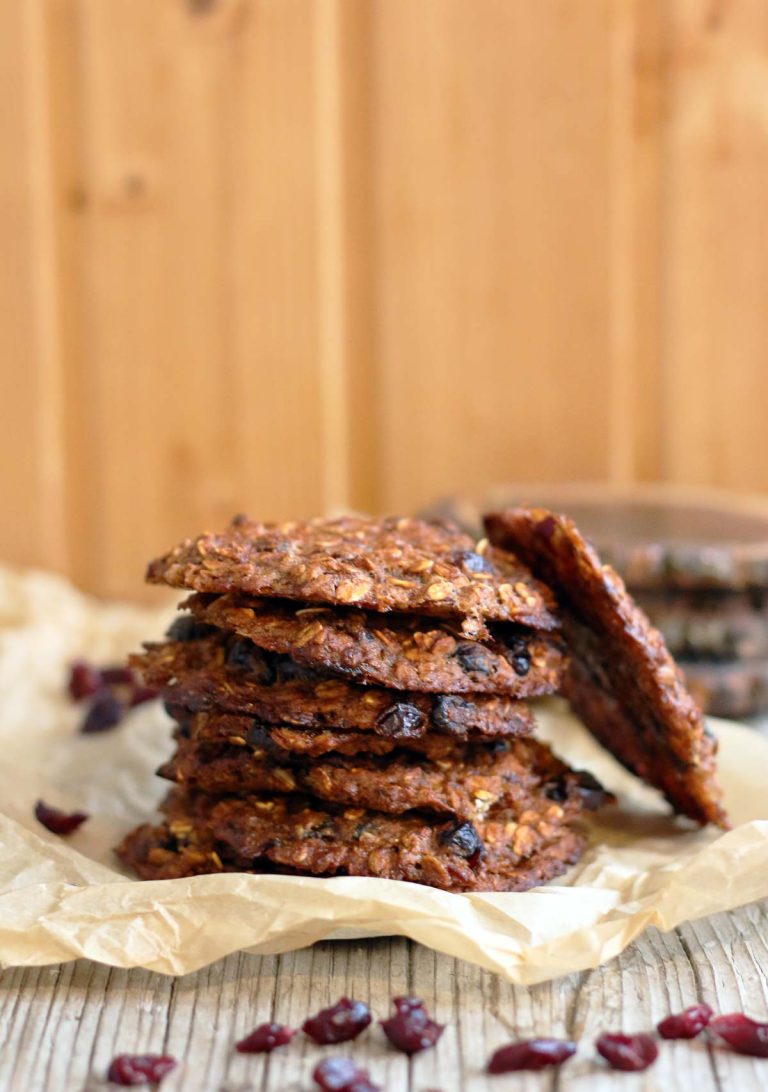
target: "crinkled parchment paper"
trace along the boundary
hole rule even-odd
[[[768,744],[751,729],[720,721],[712,724],[721,741],[720,771],[735,829],[730,832],[700,831],[668,816],[663,804],[608,757],[558,702],[539,708],[540,730],[568,760],[591,770],[619,795],[620,803],[591,824],[592,847],[580,865],[559,883],[523,894],[454,895],[401,882],[349,877],[327,879],[219,874],[186,880],[136,882],[120,871],[109,850],[131,826],[150,817],[166,786],[152,772],[171,749],[169,722],[157,703],[133,711],[118,729],[86,738],[76,733],[81,711],[67,700],[62,687],[68,662],[77,655],[110,662],[163,631],[173,610],[171,603],[156,611],[95,604],[52,576],[0,572],[0,965],[38,965],[86,957],[119,967],[139,966],[174,975],[191,971],[237,949],[271,954],[308,945],[320,939],[402,934],[438,950],[477,963],[518,983],[532,983],[599,964],[617,954],[650,924],[667,930],[682,922],[768,896]],[[42,829],[33,818],[33,805],[40,796],[53,805],[87,810],[93,817],[73,836],[62,840]]]

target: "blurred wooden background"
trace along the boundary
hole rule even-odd
[[[136,596],[145,560],[179,537],[244,509],[265,518],[307,514],[342,506],[407,510],[441,493],[508,479],[657,480],[768,491],[768,5],[765,0],[0,0],[2,264],[0,268],[1,558],[58,568],[92,591]]]

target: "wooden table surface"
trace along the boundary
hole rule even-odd
[[[512,987],[497,976],[398,938],[359,942],[330,942],[275,958],[236,954],[200,972],[177,979],[139,970],[127,972],[85,962],[30,970],[7,969],[0,976],[0,1088],[5,1092],[74,1092],[104,1088],[109,1059],[119,1052],[169,1052],[182,1063],[162,1084],[163,1092],[246,1092],[300,1092],[314,1088],[310,1072],[319,1059],[331,1053],[346,1053],[369,1066],[373,1079],[388,1092],[480,1092],[487,1089],[552,1090],[700,1092],[747,1092],[768,1088],[768,1062],[737,1056],[699,1041],[662,1044],[658,1063],[643,1075],[612,1073],[594,1058],[593,1041],[602,1030],[648,1031],[664,1015],[700,1000],[721,1011],[742,1009],[761,1019],[768,1018],[768,905],[767,901],[683,927],[665,935],[651,929],[618,958],[601,968],[530,988]],[[375,1025],[354,1043],[334,1049],[314,1047],[303,1035],[270,1057],[237,1055],[233,1043],[259,1023],[271,1019],[297,1026],[305,1016],[346,994],[369,1002],[377,1018],[388,1013],[390,997],[408,992],[422,997],[447,1029],[436,1049],[410,1060],[390,1048]],[[537,1035],[569,1036],[580,1041],[579,1054],[559,1073],[487,1077],[482,1070],[490,1052],[509,1039]]]

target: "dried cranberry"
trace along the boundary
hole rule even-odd
[[[101,672],[84,660],[79,660],[71,665],[69,678],[67,686],[71,698],[75,701],[79,701],[94,694],[102,688],[103,682]]]
[[[137,681],[135,673],[130,667],[117,665],[119,666],[109,666],[101,669],[101,675],[105,684],[110,685],[120,685],[135,686]]]
[[[677,1014],[670,1015],[657,1024],[657,1030],[660,1036],[665,1039],[691,1039],[696,1037],[709,1023],[713,1015],[713,1010],[707,1004],[700,1004],[689,1007]]]
[[[407,703],[395,703],[382,712],[377,719],[376,728],[377,733],[383,736],[405,738],[419,738],[425,733],[424,716],[417,707]]]
[[[557,522],[553,516],[547,516],[535,525],[534,532],[537,536],[547,540],[551,539],[554,535],[557,529]]]
[[[733,1013],[715,1017],[708,1025],[709,1030],[726,1043],[734,1052],[756,1057],[768,1057],[768,1024],[756,1022],[742,1013]]]
[[[511,660],[511,664],[516,674],[521,677],[526,676],[530,670],[531,664],[531,658],[527,649],[513,653]]]
[[[479,860],[485,849],[483,842],[472,822],[458,822],[446,828],[440,835],[440,843],[454,851],[471,862]]]
[[[452,559],[455,565],[462,567],[465,571],[474,573],[481,572],[492,572],[493,568],[487,558],[475,551],[470,551],[457,551],[452,555]]]
[[[498,1049],[490,1059],[487,1069],[489,1073],[496,1074],[525,1070],[539,1070],[549,1067],[559,1066],[569,1059],[576,1051],[576,1044],[566,1040],[541,1038],[519,1041]]]
[[[108,1081],[124,1086],[132,1086],[159,1082],[163,1077],[177,1066],[177,1060],[171,1056],[157,1055],[131,1055],[125,1054],[116,1056],[110,1064],[107,1076]]]
[[[647,1069],[658,1057],[658,1048],[651,1036],[645,1034],[629,1035],[618,1033],[603,1033],[596,1042],[596,1049],[612,1068],[624,1071],[641,1071]]]
[[[361,1068],[350,1059],[343,1057],[333,1057],[321,1061],[315,1068],[313,1072],[313,1079],[324,1092],[380,1092],[379,1086],[373,1084],[370,1080],[368,1071]]]
[[[186,642],[203,638],[209,636],[215,632],[215,627],[199,621],[192,616],[186,615],[178,616],[166,632],[166,637],[170,640],[180,642]]]
[[[495,631],[496,636],[504,643],[506,656],[518,676],[523,677],[527,675],[530,670],[532,661],[527,640],[516,631],[511,631],[508,629],[500,628]]]
[[[415,998],[398,997],[393,999],[396,1015],[380,1022],[387,1037],[396,1048],[407,1054],[412,1055],[435,1045],[444,1031],[444,1025],[440,1025],[431,1019],[422,1001]]]
[[[605,804],[608,796],[604,787],[589,771],[579,770],[575,771],[576,789],[583,806],[588,810],[596,810]]]
[[[471,713],[471,703],[459,696],[438,696],[434,702],[432,714],[432,722],[437,731],[447,734],[464,734],[467,715]]]
[[[107,690],[102,690],[96,695],[91,704],[80,729],[82,733],[89,734],[103,732],[116,726],[122,720],[125,710],[124,705]]]
[[[457,646],[454,654],[464,672],[487,677],[491,672],[491,660],[489,652],[484,646],[471,642],[461,642]]]
[[[252,671],[260,657],[260,653],[256,646],[249,640],[244,638],[232,640],[227,651],[226,662],[227,667],[234,670]]]
[[[275,1023],[264,1023],[236,1044],[236,1050],[241,1053],[268,1053],[278,1047],[288,1044],[296,1033],[294,1029]]]
[[[89,817],[88,813],[80,812],[68,813],[46,804],[42,800],[38,800],[35,806],[34,813],[37,820],[50,831],[59,835],[67,835],[78,829]]]
[[[155,700],[159,697],[159,691],[152,687],[136,685],[131,695],[130,702],[131,707],[135,707],[144,703]]]
[[[356,1037],[370,1025],[372,1018],[368,1006],[362,1002],[343,997],[335,1005],[321,1011],[304,1021],[303,1028],[304,1032],[320,1045],[333,1044],[350,1040]]]

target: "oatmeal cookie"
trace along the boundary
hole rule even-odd
[[[406,614],[383,614],[355,608],[304,607],[286,600],[256,599],[233,593],[222,596],[194,595],[183,604],[198,620],[247,637],[261,648],[291,656],[293,661],[365,684],[376,684],[394,689],[444,693],[488,693],[522,697],[554,691],[559,687],[564,659],[558,640],[550,635],[502,623],[492,628],[490,637],[483,642],[467,639],[451,624]]]
[[[661,637],[629,596],[620,577],[608,566],[604,566],[570,519],[541,509],[519,508],[486,517],[486,527],[490,540],[506,549],[514,549],[556,593],[563,613],[564,637],[571,657],[563,691],[595,737],[635,774],[662,791],[675,810],[699,822],[728,826],[715,776],[716,742],[706,729],[701,712],[685,688],[680,674]]]
[[[261,749],[277,761],[287,765],[293,757],[312,758],[333,753],[350,756],[361,754],[382,756],[403,749],[422,755],[433,761],[452,757],[462,744],[450,736],[428,733],[420,737],[403,740],[379,736],[371,732],[342,732],[328,729],[312,731],[284,726],[266,724],[252,717],[223,713],[216,710],[194,712],[178,707],[169,707],[168,711],[179,725],[177,733],[181,738],[188,738],[201,745],[227,745]],[[479,742],[488,737],[470,735],[469,740]],[[530,722],[532,731],[533,721],[529,712]]]
[[[400,740],[418,738],[429,732],[465,738],[469,735],[508,736],[529,732],[533,723],[525,704],[507,697],[484,695],[436,695],[361,686],[297,665],[291,658],[261,651],[247,639],[221,633],[189,640],[145,645],[145,654],[131,657],[131,664],[149,685],[160,689],[169,701],[196,710],[211,709],[250,714],[268,723],[314,729],[366,732]]]
[[[547,746],[531,738],[498,745],[458,745],[450,758],[434,760],[403,751],[382,757],[363,755],[352,757],[333,755],[308,762],[294,756],[279,762],[265,748],[237,745],[202,745],[180,738],[174,755],[157,773],[183,786],[210,794],[247,793],[301,793],[327,802],[399,815],[412,810],[424,810],[476,821],[498,806],[517,812],[532,809],[543,795],[548,801],[555,795],[567,814],[582,810],[587,797],[597,808],[607,796],[589,775],[573,770],[555,757]]]
[[[238,516],[223,533],[206,533],[182,542],[167,554],[148,565],[147,580],[201,592],[225,593],[236,590],[258,596],[298,599],[308,604],[355,605],[376,611],[399,611],[461,617],[465,636],[482,635],[486,619],[515,622],[546,629],[556,628],[557,622],[550,609],[553,597],[512,554],[476,543],[453,526],[411,518],[370,518],[348,517],[276,524],[260,523]]]
[[[560,805],[551,802],[541,811],[515,817],[502,811],[476,824],[416,815],[396,818],[358,809],[324,809],[301,797],[272,798],[264,796],[214,798],[188,794],[175,788],[164,805],[168,820],[156,827],[144,826],[128,835],[117,851],[122,860],[143,878],[154,879],[227,870],[263,872],[272,868],[316,876],[362,875],[416,882],[455,892],[525,890],[559,875],[580,857],[585,844],[584,836],[564,824]]]

